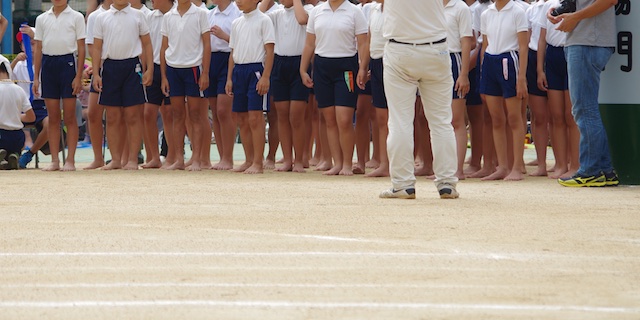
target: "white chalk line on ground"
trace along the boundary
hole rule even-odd
[[[231,229],[212,229],[215,231],[220,231],[232,233],[251,234],[255,235],[274,236],[284,237],[312,239],[317,240],[336,241],[351,242],[374,243],[381,244],[401,244],[406,245],[406,243],[385,240],[357,238],[345,237],[331,236],[321,235],[299,234],[281,233],[258,231],[239,230]]]
[[[389,284],[357,283],[326,283],[320,284],[308,283],[292,284],[282,283],[222,283],[208,282],[194,283],[172,282],[116,282],[114,283],[55,283],[47,284],[37,283],[15,284],[1,284],[0,288],[9,289],[77,289],[88,288],[92,289],[103,288],[177,288],[285,288],[294,289],[298,288],[305,289],[331,289],[338,288],[342,289],[347,288],[357,289],[361,288],[368,289],[391,289],[395,288],[402,289],[447,288],[510,288],[514,285],[489,285],[481,284],[477,285],[455,284]]]
[[[548,312],[568,311],[575,312],[622,313],[629,313],[633,314],[640,313],[640,308],[561,305],[519,305],[497,304],[463,304],[441,303],[387,303],[365,302],[303,302],[281,301],[250,301],[198,300],[149,300],[127,301],[99,301],[82,300],[78,301],[0,301],[0,308],[84,308],[107,307],[218,307],[245,308],[309,308],[332,309],[437,309],[454,310],[515,311]]]
[[[564,259],[589,260],[627,260],[640,261],[640,256],[618,256],[586,255],[534,253],[503,253],[481,252],[455,252],[451,253],[439,252],[341,252],[319,251],[239,252],[157,252],[148,251],[112,252],[59,251],[61,252],[0,252],[0,258],[31,257],[237,257],[333,257],[350,258],[348,257],[369,258],[437,258],[441,257],[450,258],[471,258],[495,260],[512,260],[521,261],[566,258]]]

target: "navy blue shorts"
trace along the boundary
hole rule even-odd
[[[511,52],[504,53],[497,55],[485,54],[482,67],[482,74],[480,86],[480,93],[492,96],[500,96],[504,98],[509,98],[517,96],[517,86],[516,88],[519,62],[517,52],[513,51]]]
[[[228,64],[230,53],[228,52],[212,52],[211,56],[209,72],[209,86],[204,92],[204,96],[208,98],[211,97],[216,97],[220,94],[226,94],[225,89],[227,79],[228,71]]]
[[[547,97],[547,93],[539,89],[537,85],[537,52],[529,48],[528,54],[527,77],[527,81],[528,93],[532,95]]]
[[[301,58],[300,56],[283,56],[275,55],[273,69],[271,76],[271,82],[270,93],[274,101],[308,101],[309,95],[309,89],[302,82],[299,69]]]
[[[161,68],[159,64],[154,64],[153,82],[150,86],[146,87],[147,103],[151,104],[160,106],[161,104],[168,105],[170,104],[170,98],[164,95],[161,88]]]
[[[10,154],[15,153],[19,153],[21,152],[25,142],[25,137],[24,133],[22,129],[16,130],[8,130],[0,129],[0,149],[4,149]]]
[[[66,54],[68,55],[56,56],[43,55],[42,59],[41,76],[42,98],[47,99],[60,99],[73,98],[77,97],[73,93],[72,83],[76,75],[77,70],[76,65],[76,57],[72,54]]]
[[[168,80],[170,89],[169,92],[170,97],[179,97],[183,96],[194,97],[204,97],[203,93],[200,91],[199,87],[200,67],[180,68],[174,68],[167,65],[166,75]]]
[[[344,58],[325,58],[315,54],[314,64],[313,79],[316,99],[320,108],[335,106],[343,106],[356,108],[358,93],[356,89],[355,77],[357,76],[358,66],[358,60],[356,56]]]
[[[546,52],[546,73],[548,85],[548,89],[553,90],[565,91],[568,90],[568,81],[567,64],[563,47],[555,47],[548,44]]]
[[[479,91],[479,74],[480,74],[479,70],[481,69],[479,66],[469,71],[470,90],[467,95],[466,106],[473,106],[482,105],[482,100]]]
[[[262,63],[252,63],[248,64],[236,64],[234,67],[232,76],[233,88],[233,102],[232,111],[235,112],[262,111],[269,112],[269,100],[268,93],[262,96],[258,94],[256,89],[258,81],[262,75],[264,69]]]
[[[450,53],[452,71],[453,81],[454,84],[452,88],[452,99],[467,99],[467,95],[460,97],[456,91],[455,89],[455,85],[457,81],[461,71],[462,61],[461,53]]]
[[[116,60],[108,59],[104,60],[101,72],[102,82],[102,91],[99,96],[99,104],[104,106],[125,107],[140,105],[146,103],[145,90],[142,81],[142,70],[140,61],[138,57],[121,60]]]
[[[372,59],[369,66],[371,74],[371,78],[369,82],[371,84],[372,96],[372,102],[374,107],[379,108],[388,109],[387,103],[386,96],[384,89],[383,80],[383,59],[381,58],[379,59]]]
[[[36,117],[35,121],[33,122],[24,123],[24,125],[34,125],[38,126],[48,115],[48,114],[44,100],[34,100],[31,104]]]

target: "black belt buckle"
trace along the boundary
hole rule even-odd
[[[395,43],[409,45],[418,46],[427,45],[431,45],[440,44],[446,42],[446,38],[442,38],[442,39],[432,42],[422,43],[409,43],[398,41],[394,39],[390,39],[389,41]]]

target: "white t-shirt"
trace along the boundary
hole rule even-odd
[[[150,37],[153,50],[154,63],[160,65],[160,53],[162,42],[163,37],[161,31],[162,23],[164,15],[160,10],[156,9],[157,10],[150,11],[150,13],[146,15],[147,23],[149,27],[150,33]]]
[[[384,4],[384,8],[386,15],[384,30],[384,36],[388,39],[406,43],[416,43],[414,44],[434,42],[446,38],[447,34],[447,30],[444,12],[444,6],[443,1],[435,0],[387,0]]]
[[[22,80],[29,81],[30,79],[27,65],[26,61],[20,61],[16,63],[13,69],[13,74],[10,79],[17,80]],[[21,82],[17,85],[22,88],[27,96],[30,97],[31,91],[31,86],[29,83]],[[43,100],[41,96],[39,97],[34,96],[32,100]],[[41,83],[40,85],[39,92],[41,92]]]
[[[272,20],[274,27],[276,40],[275,43],[275,54],[282,56],[301,56],[305,44],[306,34],[306,25],[300,25],[296,19],[294,7],[284,8],[283,8],[267,13],[267,16]],[[304,8],[307,14],[314,8],[312,5],[305,5]]]
[[[449,51],[453,53],[458,53],[462,52],[461,38],[466,37],[473,37],[471,12],[466,3],[461,0],[450,0],[445,7],[445,14],[447,25],[447,42]]]
[[[94,38],[94,32],[95,20],[98,15],[108,10],[104,9],[102,5],[100,5],[96,10],[89,14],[86,25],[86,41],[85,39],[86,44],[93,44]]]
[[[307,28],[307,32],[316,36],[316,43],[315,53],[322,57],[331,58],[353,57],[357,54],[356,35],[368,34],[368,25],[363,13],[358,7],[345,0],[334,12],[331,8],[328,2],[316,6],[310,13]]]
[[[488,44],[486,52],[490,54],[495,55],[512,51],[519,51],[518,33],[523,32],[528,32],[528,24],[525,11],[513,1],[509,1],[500,11],[497,10],[495,4],[491,4],[487,10],[482,14],[481,21],[481,30],[482,34],[487,36]]]
[[[387,40],[383,36],[383,31],[385,15],[381,4],[376,4],[371,10],[369,20],[370,30],[370,55],[371,59],[379,59],[383,57],[384,52],[384,48],[386,44]]]
[[[255,10],[244,14],[233,22],[232,27],[229,46],[233,49],[233,60],[235,64],[263,63],[265,59],[266,53],[264,45],[270,43],[275,43],[275,34],[273,25],[270,18],[256,8]]]
[[[96,18],[94,30],[94,39],[103,39],[102,54],[101,59],[122,60],[137,57],[142,53],[142,48],[140,36],[149,34],[149,28],[144,14],[140,10],[134,9],[130,4],[121,10],[118,10],[112,5],[108,11],[102,13]]]
[[[491,4],[491,2],[482,3],[476,2],[477,6],[472,6],[472,19],[473,17],[472,26],[473,30],[475,30],[478,34],[478,43],[482,44],[483,38],[481,34],[481,16]]]
[[[374,6],[378,4],[375,2],[370,2],[363,5],[362,3],[355,5],[362,10],[366,20],[369,24],[369,20],[371,15],[371,11]]]
[[[540,38],[540,26],[538,22],[541,15],[544,15],[546,19],[546,12],[543,12],[545,1],[543,0],[538,0],[526,10],[527,17],[531,31],[530,40],[528,45],[530,49],[537,51],[539,36]]]
[[[207,17],[207,12],[191,3],[191,6],[186,13],[181,17],[177,10],[177,7],[166,13],[163,18],[162,31],[162,35],[168,37],[168,47],[165,53],[166,64],[175,68],[188,68],[202,65],[203,48],[202,39],[202,35],[210,31],[209,23]]]
[[[7,130],[19,130],[23,128],[23,123],[21,122],[20,115],[32,108],[28,97],[25,93],[22,88],[10,81],[0,81],[0,101],[0,129]]]
[[[544,14],[540,15],[537,24],[539,28],[546,28],[546,39],[547,44],[557,47],[565,47],[566,41],[567,33],[557,30],[557,25],[552,24],[547,18],[546,15],[550,8],[554,8],[559,6],[560,4],[559,0],[548,0],[543,7]]]
[[[85,21],[84,16],[80,13],[68,6],[58,15],[57,19],[53,11],[53,7],[37,17],[35,27],[36,27],[35,40],[42,42],[42,53],[48,55],[64,55],[73,53],[77,51],[77,41],[86,38]]]
[[[210,27],[217,26],[221,28],[226,33],[230,35],[233,21],[242,15],[242,13],[238,8],[234,0],[232,1],[224,11],[220,11],[218,6],[208,12],[208,20]],[[211,52],[230,52],[231,50],[228,42],[219,38],[212,34],[211,35]]]
[[[138,10],[141,11],[145,16],[151,12],[151,11],[147,6],[143,4],[141,8],[136,10]]]

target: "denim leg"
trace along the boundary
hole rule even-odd
[[[613,52],[613,48],[582,46],[569,46],[565,48],[569,79],[569,88],[571,99],[573,105],[572,112],[580,132],[580,151],[579,155],[580,167],[577,174],[588,176],[598,174],[602,171],[609,172],[613,170],[611,162],[610,153],[606,134],[599,109],[598,96],[600,81],[600,75],[607,63]]]

